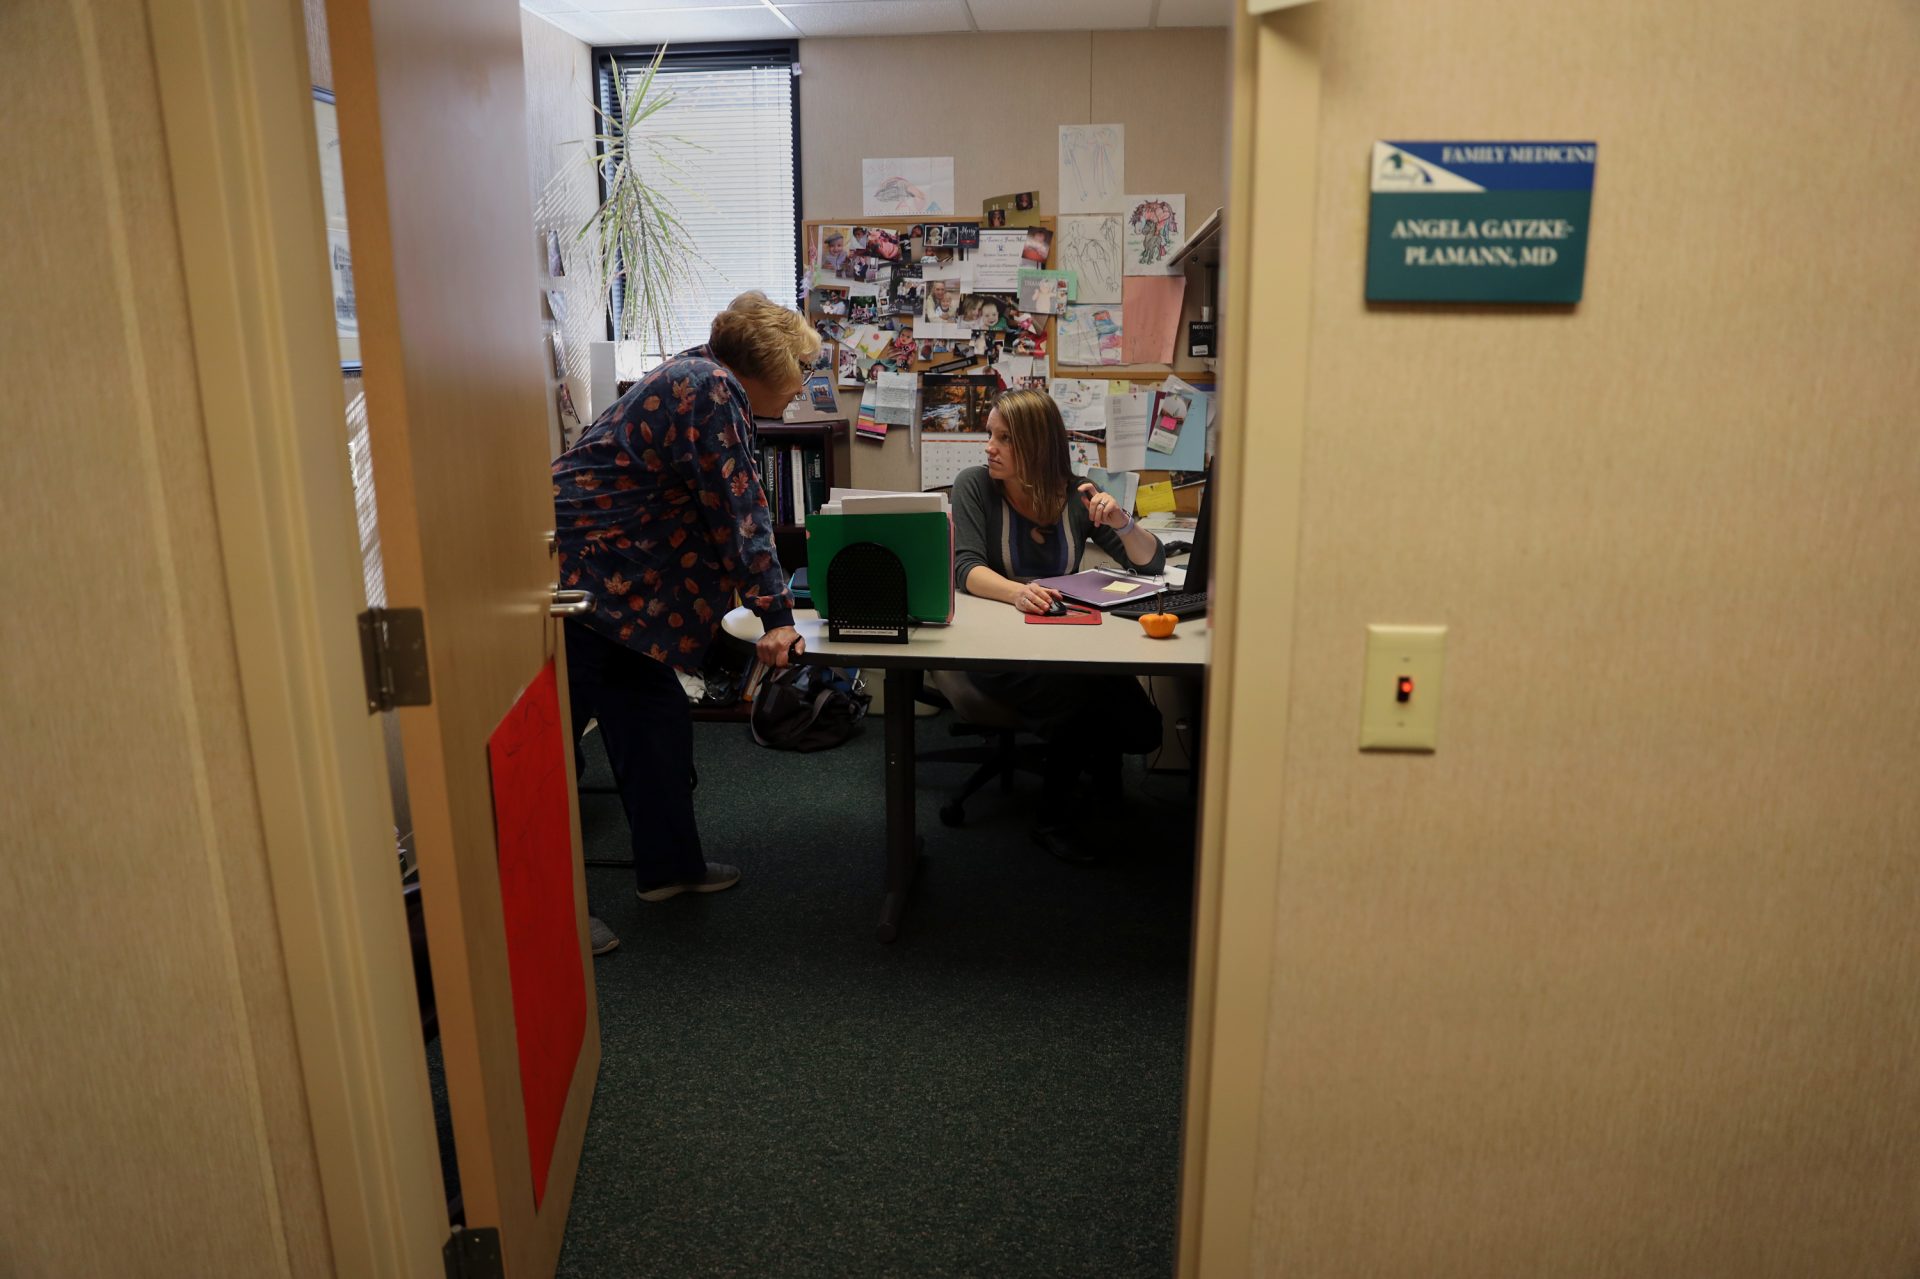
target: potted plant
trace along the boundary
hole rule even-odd
[[[618,110],[613,114],[594,106],[602,131],[592,136],[586,158],[603,184],[602,202],[577,233],[576,241],[594,240],[593,260],[600,289],[620,340],[645,339],[659,355],[670,353],[669,325],[673,297],[698,288],[695,266],[703,261],[666,188],[686,189],[677,177],[685,172],[676,153],[695,144],[659,131],[648,122],[674,99],[657,76],[667,49],[662,45],[643,74],[629,80],[614,62],[611,75]]]

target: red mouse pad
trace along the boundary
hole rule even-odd
[[[1053,625],[1100,625],[1104,615],[1098,610],[1068,604],[1066,614],[1059,616],[1051,616],[1040,614],[1023,614],[1027,624]]]

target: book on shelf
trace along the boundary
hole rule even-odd
[[[778,443],[763,440],[758,451],[759,479],[774,521],[778,525],[801,525],[825,503],[827,496],[825,447],[819,442]]]

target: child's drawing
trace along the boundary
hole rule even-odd
[[[1059,191],[1061,213],[1113,213],[1121,210],[1124,188],[1124,126],[1120,124],[1060,125]]]
[[[1082,303],[1118,303],[1122,296],[1122,260],[1124,248],[1120,217],[1116,215],[1064,216],[1059,219],[1055,244],[1058,270],[1075,273],[1078,279],[1077,300]]]
[[[1166,261],[1184,242],[1186,233],[1184,195],[1129,195],[1123,200],[1126,212],[1125,275],[1165,275],[1175,271]]]
[[[948,212],[954,209],[953,161],[951,157],[921,157],[913,158],[863,159],[863,215],[913,215]]]

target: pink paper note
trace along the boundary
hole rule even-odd
[[[1169,364],[1173,362],[1175,343],[1183,307],[1186,282],[1184,275],[1172,276],[1126,276],[1123,281],[1123,361],[1127,364]]]

